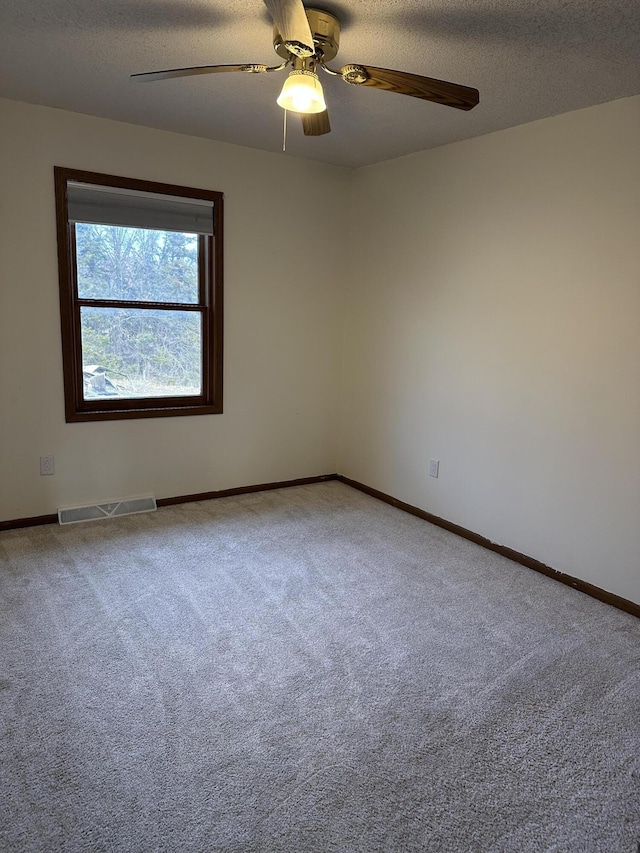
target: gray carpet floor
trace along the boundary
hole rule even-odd
[[[336,482],[163,508],[156,513],[61,528],[53,525],[0,534],[0,712],[1,851],[95,851],[356,852],[430,851],[448,853],[637,853],[640,833],[640,621]]]

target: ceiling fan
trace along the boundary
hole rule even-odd
[[[292,67],[277,101],[283,109],[300,113],[305,136],[317,136],[329,133],[331,129],[323,91],[317,73],[318,68],[353,85],[362,85],[399,93],[463,110],[470,110],[479,103],[479,92],[473,88],[410,73],[350,63],[335,71],[325,64],[334,59],[339,50],[340,22],[334,15],[316,8],[305,8],[301,0],[263,0],[274,22],[273,42],[275,51],[285,61],[272,67],[261,64],[212,65],[162,70],[130,75],[134,78],[148,81],[204,74],[238,71],[253,74],[273,72]]]

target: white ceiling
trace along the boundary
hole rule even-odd
[[[338,16],[342,23],[341,49],[332,67],[357,62],[416,73],[477,87],[481,102],[472,112],[464,112],[397,94],[344,84],[340,79],[321,75],[334,132],[324,137],[304,138],[298,121],[289,121],[287,154],[353,167],[368,164],[603,102],[640,93],[640,0],[347,0],[337,3],[318,0],[317,5]],[[279,63],[273,50],[270,19],[260,0],[0,0],[0,96],[66,109],[272,151],[282,150],[282,110],[274,103],[285,75],[220,74],[145,83],[128,79],[131,73],[194,65],[240,63]]]

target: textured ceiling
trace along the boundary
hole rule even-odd
[[[355,0],[337,3],[317,1],[318,6],[337,15],[342,23],[341,48],[333,67],[355,62],[408,71],[476,87],[480,92],[480,104],[469,113],[374,89],[345,85],[340,79],[321,75],[334,132],[324,137],[304,138],[298,121],[289,121],[287,154],[353,167],[375,162],[640,92],[640,0]],[[274,103],[285,75],[223,74],[144,83],[128,79],[131,73],[204,64],[251,63],[276,64],[279,60],[273,51],[270,20],[260,0],[0,0],[0,96],[86,113],[272,151],[282,150],[282,110]]]

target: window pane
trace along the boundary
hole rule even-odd
[[[198,235],[149,229],[76,223],[76,248],[78,296],[85,299],[97,299],[188,303],[193,304],[199,302],[198,277]]]
[[[84,400],[175,396],[199,396],[202,392],[202,332],[201,313],[197,311],[81,307],[81,323]]]

